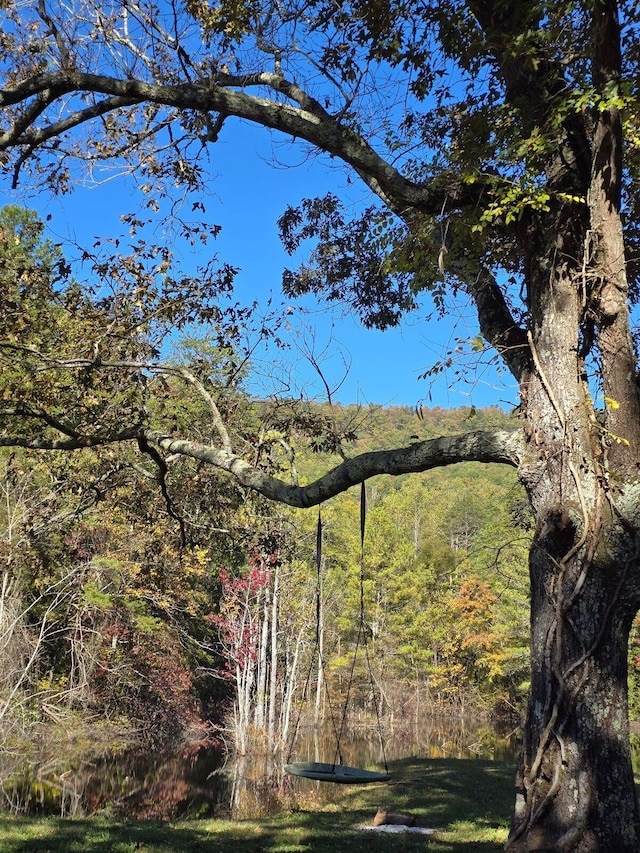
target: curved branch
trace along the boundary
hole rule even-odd
[[[0,434],[0,447],[20,447],[35,450],[48,450],[73,451],[88,448],[95,448],[107,445],[135,439],[140,435],[140,429],[133,427],[124,429],[112,435],[98,435],[88,436],[84,435],[76,438],[60,439],[52,439],[5,434]]]
[[[381,474],[397,475],[422,472],[466,461],[507,464],[516,467],[524,453],[524,441],[519,431],[476,431],[454,436],[445,436],[417,443],[401,448],[369,452],[346,460],[309,485],[301,486],[289,484],[262,471],[229,450],[167,435],[159,431],[131,428],[110,436],[86,436],[64,439],[30,438],[12,435],[0,435],[0,447],[18,446],[28,449],[69,451],[133,440],[149,442],[168,453],[186,456],[214,466],[229,473],[242,485],[258,492],[269,499],[295,507],[306,508],[314,506],[373,476]]]
[[[299,104],[301,108],[316,115],[321,118],[331,120],[331,116],[320,104],[317,100],[309,95],[297,84],[288,80],[281,74],[270,72],[259,72],[254,74],[240,75],[234,75],[217,72],[216,77],[216,83],[222,86],[242,89],[252,86],[268,87],[274,91],[283,93],[289,98]]]
[[[477,309],[481,334],[497,351],[518,382],[521,382],[525,373],[531,369],[531,353],[525,330],[516,323],[503,294],[494,276],[487,270],[481,269],[475,278],[461,276],[467,291],[474,301]],[[455,261],[451,271],[456,274]]]
[[[43,128],[32,128],[27,131],[27,114],[32,108],[27,109],[16,124],[0,137],[0,150],[19,145],[26,145],[32,149],[43,143],[91,120],[123,107],[132,106],[138,103],[137,99],[126,98],[118,96],[111,96],[84,109],[75,111],[68,116]],[[56,98],[50,97],[35,102],[41,107],[36,112],[41,113]]]
[[[476,431],[454,436],[447,436],[416,443],[403,448],[370,452],[348,459],[312,483],[306,486],[291,485],[258,469],[228,450],[166,435],[158,431],[144,430],[145,438],[167,452],[185,455],[215,466],[233,475],[240,483],[272,500],[292,506],[305,508],[314,506],[377,474],[395,475],[428,471],[434,468],[466,461],[501,463],[516,467],[524,452],[524,444],[520,432],[492,431]]]
[[[6,138],[9,143],[14,142],[20,138],[21,136],[50,105],[55,99],[55,95],[45,90],[31,102],[21,115],[19,120],[15,122],[11,130],[10,134],[5,134],[0,137],[0,145]]]
[[[49,427],[55,427],[64,437],[58,438],[0,435],[0,446],[18,446],[32,449],[69,451],[135,439],[143,450],[152,444],[167,453],[186,456],[217,467],[234,476],[239,483],[260,493],[270,499],[296,507],[308,507],[316,505],[375,475],[382,474],[396,475],[421,472],[465,461],[506,464],[517,467],[524,454],[523,438],[520,431],[471,431],[460,435],[446,436],[414,443],[406,447],[364,453],[347,459],[314,482],[306,486],[293,485],[278,479],[252,465],[233,451],[231,440],[215,401],[203,383],[185,367],[161,365],[145,362],[101,361],[100,368],[119,368],[141,370],[177,376],[194,388],[207,404],[221,444],[207,444],[172,436],[158,430],[147,429],[139,423],[112,433],[89,435],[75,433],[50,417],[47,412],[25,407],[8,406],[0,410],[0,417],[24,416],[37,418]],[[47,363],[66,369],[76,370],[96,367],[95,362],[87,359],[58,360],[46,358]]]
[[[0,92],[0,107],[8,107],[27,102],[31,98],[49,90],[57,100],[72,93],[91,92],[108,96],[107,100],[41,127],[34,127],[19,134],[10,128],[0,139],[0,150],[16,146],[36,145],[108,110],[138,103],[150,102],[177,109],[236,116],[302,139],[351,165],[374,192],[382,197],[398,215],[404,216],[409,208],[433,214],[440,213],[444,198],[459,204],[475,201],[480,190],[476,185],[453,184],[446,186],[413,182],[388,163],[365,141],[352,130],[330,115],[313,99],[296,86],[278,75],[260,75],[258,81],[304,106],[296,106],[248,94],[219,84],[218,78],[176,85],[166,85],[74,71],[57,71],[37,74]],[[257,84],[257,79],[221,75],[232,84]]]
[[[175,371],[184,381],[192,386],[206,403],[212,418],[213,424],[220,438],[224,450],[231,451],[232,447],[231,441],[227,430],[217,405],[214,399],[201,381],[189,370],[183,367],[178,366]]]

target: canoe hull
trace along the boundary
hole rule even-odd
[[[343,765],[317,762],[296,762],[284,766],[285,771],[292,775],[324,782],[330,782],[340,784],[362,784],[387,781],[390,777],[388,773],[376,772]]]

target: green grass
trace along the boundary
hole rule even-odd
[[[331,802],[317,799],[317,783],[294,781],[297,806],[270,817],[238,821],[208,819],[167,823],[147,822],[120,822],[103,817],[76,819],[0,816],[0,853],[185,853],[327,853],[341,851],[352,853],[379,853],[420,850],[430,853],[499,853],[506,838],[508,822],[513,801],[514,767],[508,763],[471,760],[407,760],[391,764],[392,782],[366,786],[330,786]],[[410,812],[421,826],[438,827],[437,835],[391,834],[358,831],[358,825],[370,824],[379,806],[392,811]]]

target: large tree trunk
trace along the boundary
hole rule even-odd
[[[640,818],[630,758],[626,672],[628,634],[640,601],[637,480],[640,454],[640,401],[634,375],[636,360],[630,326],[621,207],[622,167],[622,122],[615,102],[593,114],[586,126],[579,120],[556,126],[556,147],[549,146],[545,171],[552,200],[546,216],[524,215],[519,235],[527,297],[527,336],[532,362],[520,380],[527,450],[519,471],[538,521],[530,558],[532,680],[509,851],[563,851],[567,853],[633,853],[640,851]],[[594,85],[601,92],[617,92],[622,71],[616,2],[605,0],[594,7],[591,33]],[[567,190],[587,203],[563,205],[561,196]],[[595,394],[589,372],[597,373],[600,383]],[[505,65],[506,81],[518,68]]]
[[[525,388],[528,458],[520,468],[520,476],[527,489],[538,520],[530,557],[532,682],[517,786],[516,809],[507,851],[553,851],[568,853],[636,853],[640,848],[640,817],[634,784],[628,736],[627,647],[629,631],[640,601],[637,501],[633,481],[632,442],[605,430],[596,418],[575,336],[579,291],[569,268],[557,269],[547,303],[535,319],[530,342],[535,366]]]
[[[609,528],[600,543],[626,538],[629,548],[611,548],[601,543],[593,560],[576,557],[564,560],[571,549],[574,529],[567,515],[557,512],[538,533],[531,553],[532,609],[532,681],[523,748],[517,781],[516,812],[507,851],[570,851],[574,853],[636,853],[640,848],[640,815],[635,794],[628,734],[626,661],[628,633],[637,607],[637,597],[631,590],[631,581],[637,565],[632,533]]]

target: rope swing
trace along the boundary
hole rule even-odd
[[[320,510],[318,516],[316,543],[316,639],[303,691],[301,705],[296,722],[287,761],[290,761],[297,735],[302,713],[302,707],[306,698],[314,664],[317,658],[325,690],[331,723],[336,742],[333,762],[297,762],[285,764],[284,770],[289,774],[319,781],[347,784],[359,784],[386,781],[390,778],[385,752],[382,728],[367,640],[364,586],[364,547],[366,516],[366,503],[365,482],[361,486],[360,509],[360,530],[361,538],[360,561],[360,605],[359,624],[354,653],[350,668],[346,694],[339,725],[336,722],[328,691],[324,662],[321,649],[322,539],[323,529]],[[344,765],[340,745],[346,723],[349,700],[353,682],[358,653],[361,645],[364,650],[371,689],[384,765],[384,773]]]

